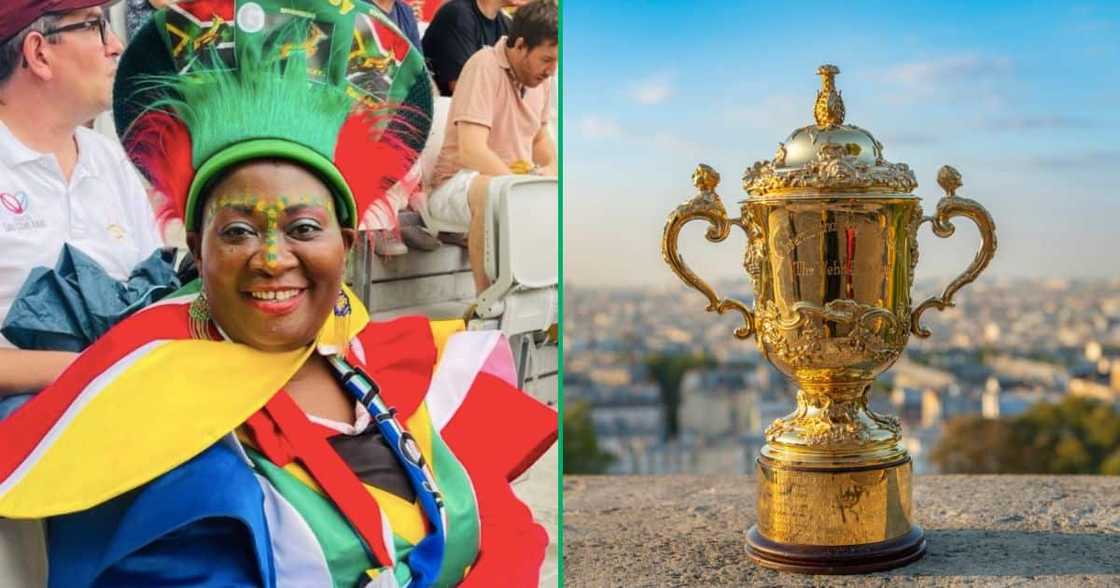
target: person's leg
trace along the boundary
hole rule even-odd
[[[476,287],[476,294],[480,293],[490,285],[489,280],[485,273],[484,259],[485,229],[485,218],[487,199],[491,177],[479,174],[471,182],[467,194],[470,213],[470,226],[468,234],[468,256]]]

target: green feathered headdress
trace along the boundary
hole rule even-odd
[[[128,153],[168,200],[160,218],[182,217],[188,230],[198,229],[200,197],[231,165],[255,159],[276,158],[294,161],[320,177],[334,195],[341,224],[355,228],[366,208],[409,170],[429,132],[431,106],[430,83],[421,57],[376,7],[356,1],[346,14],[327,0],[281,0],[250,2],[201,0],[177,3],[158,13],[129,46],[119,68],[114,111]]]

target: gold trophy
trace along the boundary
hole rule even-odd
[[[757,464],[757,523],[747,533],[748,555],[765,567],[807,573],[863,573],[903,566],[922,557],[927,547],[922,529],[912,520],[911,459],[901,443],[899,420],[868,409],[868,392],[875,377],[896,362],[911,334],[924,338],[931,333],[919,323],[925,310],[953,307],[952,296],[986,267],[996,251],[995,227],[989,213],[978,202],[955,195],[962,178],[953,167],[943,166],[937,180],[945,192],[933,216],[924,216],[913,190],[918,183],[908,165],[884,160],[883,147],[867,130],[844,123],[845,109],[834,80],[839,68],[826,64],[817,70],[823,81],[814,106],[815,123],[794,131],[770,161],[758,162],[746,170],[742,184],[749,197],[741,203],[741,218],[729,219],[716,190],[720,175],[702,163],[692,176],[698,193],[669,215],[661,243],[664,259],[682,280],[708,297],[707,311],[742,313],[744,324],[733,332],[738,339],[754,337],[763,356],[798,385],[795,411],[770,425]],[[724,298],[686,266],[676,248],[681,227],[696,218],[710,222],[706,237],[713,243],[725,240],[733,224],[746,231],[748,242],[743,265],[754,283],[754,310],[735,299]],[[978,226],[983,243],[971,265],[940,294],[912,307],[910,294],[918,255],[918,227],[927,220],[938,237],[951,237],[956,216],[968,217]]]

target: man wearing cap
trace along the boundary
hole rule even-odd
[[[114,279],[126,279],[133,267],[161,246],[157,225],[143,184],[118,144],[82,126],[110,107],[113,80],[122,43],[110,30],[103,11],[109,0],[3,0],[0,4],[0,252],[0,322],[5,316],[32,268],[39,266],[53,267],[65,243],[71,244],[93,259]],[[55,379],[73,358],[73,353],[17,350],[0,335],[0,399],[11,393],[40,389]]]

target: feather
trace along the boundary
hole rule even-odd
[[[182,219],[189,187],[195,171],[192,165],[190,133],[184,123],[166,111],[151,110],[138,117],[130,127],[123,141],[126,150],[133,161],[149,180],[154,188],[164,196],[156,204],[156,218],[161,230],[173,219]]]

